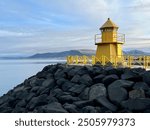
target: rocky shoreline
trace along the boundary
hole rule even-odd
[[[136,68],[132,69],[128,68],[122,68],[104,67],[96,65],[94,66],[71,66],[63,64],[58,64],[56,65],[51,65],[47,66],[40,72],[26,80],[21,84],[17,86],[6,94],[0,97],[0,112],[3,113],[69,113],[111,113],[109,112],[118,113],[133,113],[137,112],[148,113],[150,112],[150,71],[147,71],[141,68]]]

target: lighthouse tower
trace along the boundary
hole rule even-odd
[[[121,58],[123,54],[122,51],[122,45],[125,41],[125,35],[123,34],[118,34],[118,29],[119,27],[108,18],[108,19],[100,29],[101,33],[101,35],[97,34],[96,36],[95,34],[95,45],[97,45],[96,58],[99,59],[103,56],[105,56],[107,61],[110,62],[108,61],[112,62],[114,58],[114,57]]]

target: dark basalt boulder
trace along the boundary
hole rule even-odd
[[[64,78],[61,78],[56,81],[57,85],[61,86],[62,85],[66,82],[68,82],[68,80]]]
[[[87,107],[83,107],[82,110],[83,113],[97,113],[97,109],[96,111],[95,107],[91,106],[85,106]]]
[[[59,101],[56,97],[48,96],[47,99],[47,103],[45,104],[49,104],[55,102],[59,102]]]
[[[12,113],[26,113],[29,112],[25,109],[27,108],[16,106],[15,109],[12,110]]]
[[[149,85],[150,87],[150,71],[145,71],[142,75],[143,81]]]
[[[82,108],[86,106],[91,105],[91,106],[95,104],[91,101],[87,100],[84,101],[79,101],[72,103],[75,105],[79,108]]]
[[[48,95],[51,89],[50,87],[44,88],[46,87],[41,86],[43,87],[39,86],[41,87],[38,87],[38,89],[36,93],[36,95],[48,94],[46,95]]]
[[[4,104],[4,103],[8,102],[11,97],[7,95],[4,95],[4,96],[0,98],[0,105]]]
[[[149,110],[150,108],[150,99],[148,98],[149,99],[145,98],[146,99],[143,98],[139,99],[141,98],[137,99],[130,99],[126,101],[123,101],[122,103],[122,107],[130,110],[133,112],[141,112],[145,110]]]
[[[144,90],[140,89],[136,89],[129,92],[129,98],[133,99],[140,98],[145,98],[145,94]]]
[[[121,75],[121,79],[125,80],[136,81],[134,82],[138,81],[142,81],[142,76],[140,74],[133,72],[135,71],[129,70],[127,71],[123,74]]]
[[[99,96],[101,97],[97,97],[95,101],[101,105],[105,107],[111,111],[114,112],[118,111],[117,110],[117,106],[116,106],[109,101],[105,96]]]
[[[120,75],[123,74],[123,68],[117,68],[117,69],[113,67],[106,67],[105,69],[107,73],[107,75],[113,75],[113,74],[118,76],[118,77],[122,76]]]
[[[85,91],[83,90],[87,87],[85,86],[87,85],[81,84],[82,85],[76,84],[67,91],[73,93],[74,93],[78,95],[83,91]]]
[[[147,83],[143,82],[136,82],[133,87],[133,89],[141,89],[146,91],[150,90],[150,88]]]
[[[106,85],[104,86],[107,86],[113,82],[119,79],[119,77],[117,75],[113,74],[114,75],[109,75],[103,78],[102,82]]]
[[[128,88],[132,88],[132,87],[134,84],[134,82],[126,80],[117,80],[115,81],[111,84],[108,86],[115,87],[119,87]]]
[[[75,84],[69,81],[68,81],[64,83],[61,88],[62,88],[63,91],[67,91],[72,87],[75,85]]]
[[[36,87],[32,87],[31,91],[30,89],[30,94],[32,92],[33,93],[37,93],[35,92],[39,91],[40,86],[34,86]]]
[[[34,77],[30,79],[30,86],[34,87],[37,86],[41,86],[44,80],[45,79],[40,79],[36,77]]]
[[[20,100],[16,105],[16,107],[25,107],[27,103],[24,99],[22,100]]]
[[[37,97],[33,97],[27,105],[27,109],[30,111],[32,111],[35,107],[44,105],[48,103],[47,99],[47,95],[43,94],[45,95],[41,95]]]
[[[39,71],[36,75],[37,78],[41,79],[45,79],[47,75],[47,73],[42,71],[40,73]]]
[[[88,87],[86,88],[80,93],[79,98],[83,100],[89,100],[89,92],[90,88]]]
[[[43,72],[53,73],[56,72],[57,68],[58,70],[58,66],[56,65],[47,65],[49,66],[45,66],[42,71]]]
[[[54,77],[56,78],[54,79],[66,78],[67,76],[65,72],[63,71],[65,70],[59,69],[55,72]]]
[[[106,74],[106,71],[105,73],[103,67],[99,66],[101,65],[95,65],[94,64],[92,73],[93,77],[97,76],[101,74]]]
[[[0,108],[0,113],[13,113],[11,112],[15,109],[13,108],[8,106],[7,102],[6,104],[1,105]]]
[[[80,68],[79,71],[78,70],[76,74],[82,76],[88,74],[88,69],[84,66]]]
[[[85,85],[88,86],[92,85],[93,83],[93,81],[89,74],[86,74],[82,75],[79,81],[80,83]]]
[[[79,98],[78,97],[74,97],[70,95],[63,95],[58,98],[60,103],[62,104],[67,103],[72,103],[76,101],[79,101]]]
[[[93,79],[94,83],[102,83],[102,79],[106,76],[104,74],[100,74],[100,75],[94,77]]]
[[[79,75],[75,75],[71,80],[71,82],[75,83],[79,83],[79,82],[81,78]]]
[[[104,85],[105,84],[100,83],[98,84],[96,84],[90,87],[89,96],[89,100],[91,100],[95,99],[100,96],[106,96],[107,94],[106,93],[106,89]]]
[[[46,79],[42,84],[41,86],[46,87],[44,88],[49,87],[50,89],[54,87],[55,87],[55,80],[53,79]]]
[[[28,97],[29,93],[28,91],[24,90],[25,91],[22,90],[20,91],[14,92],[12,95],[14,98],[19,100],[24,99],[27,97]]]
[[[27,102],[29,102],[34,96],[35,98],[36,94],[32,92],[30,92],[28,96],[23,99]]]
[[[108,87],[108,96],[110,100],[111,101],[116,104],[119,105],[120,103],[128,98],[128,93],[126,89],[125,88],[111,85],[109,86]]]
[[[66,110],[70,113],[78,113],[78,110],[76,105],[72,104],[65,103],[63,106],[65,110]]]
[[[50,92],[50,96],[58,98],[62,95],[63,95],[63,91],[59,88],[57,88],[55,89]]]
[[[76,74],[80,69],[82,67],[73,67],[72,69],[67,72],[66,72],[68,76],[69,79],[73,77],[75,74],[76,76]]]
[[[69,112],[65,110],[60,103],[56,102],[52,102],[54,103],[51,103],[47,105],[42,106],[41,109],[44,113],[65,113]]]

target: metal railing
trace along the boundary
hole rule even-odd
[[[130,67],[130,68],[135,67],[139,67],[146,68],[144,69],[150,68],[150,56],[129,56],[131,55],[127,56],[128,55],[122,56],[112,56],[109,58],[105,56],[102,56],[98,58],[97,57],[93,55],[94,56],[87,56],[83,55],[85,56],[68,56],[67,59],[67,64],[78,65],[92,65],[99,64],[103,66],[108,65],[106,64],[111,63],[112,66],[117,67],[121,66],[124,67]]]
[[[125,43],[125,34],[118,33],[117,35],[113,35],[112,39],[115,39],[116,42]],[[102,35],[100,34],[96,34],[95,37],[95,44],[100,43],[102,43]],[[108,42],[109,42],[109,41],[108,40]]]

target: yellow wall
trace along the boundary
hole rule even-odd
[[[110,44],[110,55],[112,56],[116,56],[117,54],[117,52],[116,49],[117,51],[116,44]]]
[[[103,43],[110,42],[117,42],[117,31],[115,30],[107,29],[106,31],[106,29],[102,31],[102,41]]]
[[[120,58],[122,54],[122,45],[121,44],[117,44],[117,54]]]
[[[105,57],[110,58],[110,44],[99,44],[97,47],[96,56],[99,60],[102,56],[107,56]]]
[[[117,43],[102,43],[97,45],[96,57],[99,59],[101,59],[102,56],[106,56],[107,61],[111,61],[111,63],[114,59],[114,57],[118,56],[118,58],[121,58],[122,52],[122,45]]]

